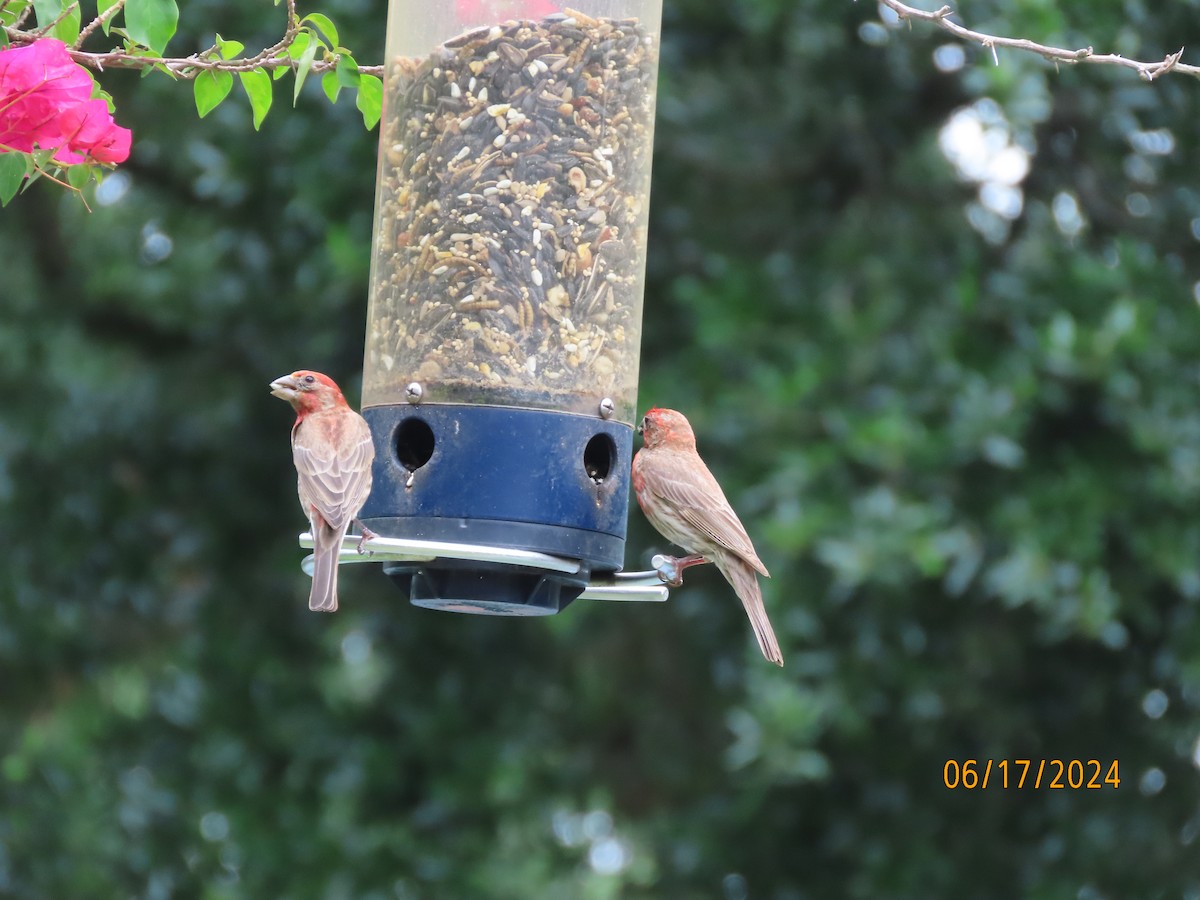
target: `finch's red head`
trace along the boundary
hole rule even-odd
[[[347,405],[344,397],[337,384],[330,378],[322,373],[306,370],[300,370],[275,380],[270,384],[272,395],[288,401],[301,417],[317,410],[335,408]]]
[[[695,449],[695,436],[690,424],[684,415],[674,410],[661,408],[653,408],[644,415],[640,429],[643,435],[644,445],[649,449],[664,447],[676,449]]]

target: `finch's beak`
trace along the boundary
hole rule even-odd
[[[270,383],[271,390],[271,394],[289,402],[296,397],[299,385],[296,379],[292,375],[287,375],[279,378]]]

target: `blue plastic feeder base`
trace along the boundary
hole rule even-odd
[[[560,611],[585,589],[593,572],[617,572],[623,564],[633,426],[596,417],[539,410],[452,404],[399,405],[367,408],[363,413],[371,428],[376,447],[372,492],[359,518],[378,535],[535,551],[581,562],[580,571],[570,574],[531,567],[448,558],[427,562],[389,562],[383,571],[408,593],[414,605],[450,611],[494,615],[545,615]]]

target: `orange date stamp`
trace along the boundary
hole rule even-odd
[[[1120,787],[1119,760],[1103,761],[1096,759],[982,759],[947,760],[943,768],[943,781],[946,788],[952,790],[984,790],[989,789],[1032,790],[1097,790]]]

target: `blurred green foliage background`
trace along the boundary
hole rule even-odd
[[[640,404],[683,408],[774,576],[765,590],[788,664],[781,672],[761,660],[738,604],[715,572],[695,570],[666,605],[576,604],[551,621],[478,618],[412,609],[372,565],[343,571],[343,611],[330,618],[307,612],[286,407],[267,395],[268,380],[303,365],[332,373],[358,398],[376,150],[349,98],[331,108],[312,83],[294,112],[281,101],[257,134],[239,97],[198,122],[186,86],[114,71],[103,78],[135,136],[134,156],[86,211],[43,184],[0,213],[0,378],[6,386],[0,421],[0,895],[17,897],[576,898],[1200,898],[1197,771],[1200,697],[1200,365],[1200,83],[1176,74],[1147,85],[1126,69],[1052,66],[1032,56],[955,47],[930,26],[897,24],[866,0],[670,0],[665,21]],[[1154,59],[1200,38],[1200,2],[977,1],[964,6],[980,30]],[[1120,788],[947,790],[943,764],[968,759],[1116,759]],[[269,3],[188,2],[176,55],[209,45],[212,30],[260,47],[277,36],[281,13]],[[382,0],[322,0],[361,62],[382,60]],[[634,567],[665,546],[634,511],[627,560]]]

